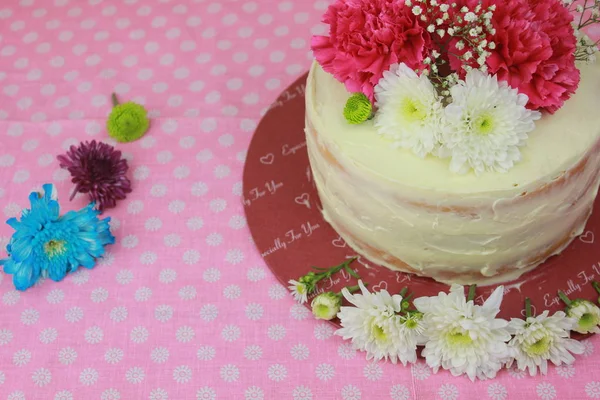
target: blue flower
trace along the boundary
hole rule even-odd
[[[106,245],[114,243],[115,239],[109,228],[110,218],[98,219],[99,211],[95,209],[93,203],[77,211],[69,211],[64,216],[59,216],[59,206],[54,185],[48,184],[43,186],[44,194],[33,192],[29,197],[31,208],[23,210],[20,221],[11,217],[7,222],[15,231],[7,247],[8,259],[0,260],[1,265],[5,273],[13,275],[13,282],[17,290],[25,290],[35,284],[41,276],[57,281],[62,280],[67,273],[74,272],[79,266],[93,268],[97,259],[103,256]]]

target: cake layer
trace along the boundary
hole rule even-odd
[[[314,177],[322,204],[324,216],[352,247],[367,258],[393,269],[411,272],[445,282],[486,284],[513,279],[561,251],[582,231],[592,208],[599,184],[600,148],[600,114],[596,110],[600,95],[600,65],[581,66],[582,82],[577,94],[554,115],[546,115],[538,122],[522,152],[523,160],[507,173],[493,173],[457,175],[449,171],[449,161],[429,156],[423,160],[405,150],[395,148],[375,130],[371,121],[355,126],[346,123],[342,111],[349,94],[344,86],[314,63],[309,75],[306,94],[307,145]]]

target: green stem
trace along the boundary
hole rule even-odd
[[[115,93],[112,93],[112,96],[111,96],[113,107],[116,107],[119,103]]]
[[[399,293],[399,295],[403,298],[405,297],[406,293],[408,290],[407,286],[406,288],[405,286]]]
[[[529,297],[526,297],[525,302],[525,306],[526,318],[530,318],[532,315],[531,305],[531,301]]]
[[[571,300],[567,297],[565,293],[561,291],[558,291],[558,295],[561,300],[568,306],[572,305],[571,304]]]
[[[600,296],[600,283],[599,283],[596,281],[592,281],[592,285],[593,287]]]
[[[475,284],[469,286],[469,290],[467,300],[468,301],[474,300],[475,296],[476,286]]]

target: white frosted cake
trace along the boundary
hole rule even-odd
[[[592,209],[599,185],[600,149],[600,65],[582,66],[582,81],[577,93],[555,115],[545,115],[530,134],[527,146],[522,149],[522,161],[505,173],[492,172],[458,175],[449,170],[447,160],[434,157],[419,158],[407,150],[394,148],[389,141],[377,134],[372,121],[350,126],[343,117],[343,109],[350,92],[315,62],[308,77],[306,95],[306,136],[310,162],[325,218],[353,249],[365,257],[388,268],[434,278],[441,282],[472,283],[490,283],[510,280],[530,270],[551,256],[560,253],[583,229]]]
[[[599,184],[600,154],[600,66],[592,63],[596,49],[569,25],[569,14],[560,3],[551,4],[558,17],[547,23],[545,35],[569,33],[573,38],[548,43],[547,59],[525,67],[516,66],[509,41],[503,44],[500,29],[517,30],[503,19],[494,20],[491,12],[509,14],[501,1],[480,11],[484,27],[477,50],[482,51],[474,68],[471,55],[456,59],[427,48],[427,39],[418,55],[399,53],[390,61],[389,52],[395,42],[390,31],[399,28],[389,23],[395,19],[422,16],[407,24],[413,29],[428,11],[395,1],[339,0],[330,7],[323,20],[330,25],[330,36],[314,36],[312,44],[316,59],[308,76],[306,95],[306,138],[310,162],[324,217],[351,247],[369,260],[393,270],[412,273],[448,283],[489,284],[513,280],[566,248],[583,230],[592,211]],[[439,64],[458,68],[441,75],[431,59],[436,56]],[[415,41],[435,30],[425,27]],[[464,45],[450,41],[446,44],[462,50]],[[404,65],[402,56],[413,61],[413,66]],[[462,21],[474,19],[464,10]],[[446,30],[456,36],[458,32],[448,24]],[[476,26],[463,35],[481,32]],[[441,17],[435,23],[445,24]]]

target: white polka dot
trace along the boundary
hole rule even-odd
[[[221,10],[221,4],[219,3],[212,3],[207,7],[207,11],[212,14],[217,13]]]
[[[306,45],[306,40],[302,38],[296,38],[291,41],[291,47],[295,49],[301,49],[305,47]]]
[[[210,132],[214,131],[217,127],[217,124],[216,119],[212,118],[205,118],[201,123],[201,129],[205,132]]]
[[[243,86],[243,82],[242,79],[238,78],[232,78],[227,81],[226,85],[228,89],[233,91],[238,90]]]
[[[19,170],[17,171],[16,171],[13,177],[13,182],[18,183],[22,183],[28,180],[30,176],[30,175],[29,171],[25,170]]]
[[[18,123],[14,123],[8,127],[7,133],[8,135],[13,137],[17,137],[22,135],[24,131],[24,129],[22,125]]]
[[[187,19],[186,24],[191,27],[195,27],[199,26],[202,22],[201,18],[197,16],[192,16]]]
[[[234,54],[232,58],[234,62],[238,63],[242,63],[248,60],[248,54],[244,52],[238,52]]]
[[[261,24],[265,25],[270,24],[273,20],[273,19],[272,15],[268,14],[263,14],[258,17],[258,22]]]
[[[150,69],[149,69],[145,68],[147,69],[142,69],[138,72],[137,76],[139,80],[149,80],[153,75],[153,71]]]
[[[210,104],[216,103],[221,100],[221,96],[220,92],[216,91],[210,91],[205,97],[205,101]]]
[[[104,8],[103,9],[101,13],[105,16],[111,16],[115,14],[117,10],[117,7],[113,5],[110,5]]]
[[[211,70],[211,74],[217,76],[225,74],[227,72],[227,68],[225,65],[219,64],[220,65],[215,65]]]
[[[51,49],[51,45],[48,43],[40,43],[36,48],[36,52],[42,54],[48,53]]]
[[[25,28],[25,22],[20,20],[21,21],[16,21],[11,24],[11,30],[15,31],[19,31]]]
[[[222,112],[224,115],[229,116],[234,116],[238,114],[238,108],[232,105],[228,105],[228,106],[223,107]]]
[[[244,4],[242,7],[245,12],[250,13],[255,12],[257,9],[257,5],[256,3],[251,1],[251,2],[244,3]]]
[[[212,38],[216,36],[216,29],[211,27],[206,29],[202,32],[202,37],[205,38]]]
[[[77,88],[78,91],[83,93],[88,91],[91,90],[92,86],[93,85],[89,82],[83,82],[79,84]]]
[[[26,110],[26,109],[30,108],[33,103],[33,99],[29,97],[22,97],[17,103],[17,107],[22,110]]]
[[[23,42],[29,44],[37,40],[38,38],[38,34],[35,32],[29,32],[22,38]]]
[[[179,5],[177,5],[172,9],[173,13],[178,14],[185,14],[188,10],[186,6],[181,4]]]
[[[294,16],[294,21],[298,24],[306,23],[309,19],[309,14],[305,12],[300,12],[302,13],[296,13]]]
[[[137,14],[140,16],[147,16],[151,13],[152,9],[151,7],[147,6],[142,6],[137,10]]]
[[[146,53],[151,54],[152,54],[159,50],[160,47],[158,43],[156,42],[150,42],[146,43],[144,48]]]
[[[157,16],[152,20],[151,25],[152,27],[157,28],[165,26],[167,21],[167,18],[163,16]]]
[[[248,93],[242,99],[245,104],[252,105],[258,103],[259,99],[259,95],[256,93]]]
[[[167,90],[169,86],[167,83],[163,82],[158,82],[154,84],[153,84],[152,88],[153,92],[158,93],[163,93]]]
[[[209,62],[211,59],[211,55],[208,53],[202,53],[198,55],[195,60],[197,63],[202,64]]]
[[[283,2],[278,5],[278,9],[282,12],[286,12],[291,11],[293,7],[293,3],[288,1],[284,1],[286,2]]]
[[[104,79],[109,79],[113,78],[117,75],[117,71],[113,69],[107,68],[109,69],[104,69],[100,72],[100,76]]]
[[[189,52],[194,50],[195,48],[196,50],[196,42],[192,40],[185,40],[187,41],[183,41],[180,45],[180,49],[185,52]]]
[[[66,73],[65,72],[64,79],[69,82],[70,82],[78,78],[79,74],[79,72],[74,70]]]
[[[182,96],[178,95],[173,95],[175,96],[170,96],[168,100],[167,99],[167,104],[171,107],[178,107],[183,103],[183,99]]]
[[[31,116],[31,121],[34,122],[41,122],[46,120],[46,114],[42,112],[37,112]]]
[[[58,20],[54,19],[54,20],[47,21],[45,25],[48,30],[53,30],[58,28],[59,26],[60,28],[61,22]]]
[[[99,55],[95,54],[88,56],[85,61],[86,65],[90,66],[94,66],[99,64],[102,60],[102,59]]]
[[[49,124],[46,130],[47,134],[51,136],[56,136],[60,134],[62,130],[62,126],[57,122],[51,122],[53,123]]]
[[[290,75],[296,75],[300,73],[303,69],[302,65],[294,64],[292,65],[291,65],[286,68],[286,72]]]
[[[168,39],[174,39],[180,36],[181,34],[181,30],[178,28],[172,28],[168,30],[165,35]]]
[[[112,53],[118,53],[122,51],[124,46],[123,45],[122,43],[111,43],[108,47],[109,52]]]
[[[129,37],[134,40],[139,40],[145,37],[146,35],[145,31],[142,29],[137,29],[130,32]]]
[[[84,29],[91,29],[96,25],[96,21],[92,19],[86,19],[80,23],[80,26]]]
[[[270,61],[274,63],[278,63],[283,61],[285,58],[285,53],[280,51],[275,51],[270,54]]]
[[[12,97],[16,95],[19,91],[20,89],[18,85],[13,85],[8,85],[4,87],[3,92],[5,94],[8,96]]]
[[[134,55],[129,55],[123,59],[123,65],[125,65],[127,67],[131,67],[135,66],[138,62],[138,58]]]
[[[78,7],[73,7],[75,8],[72,8],[67,11],[67,15],[70,17],[77,17],[81,15],[82,13],[82,9]]]
[[[163,65],[169,65],[173,63],[175,58],[173,54],[168,53],[163,55],[162,55],[159,61]]]
[[[10,56],[15,54],[16,52],[16,47],[11,45],[8,45],[4,47],[0,51],[0,55],[5,56]]]
[[[86,52],[87,50],[87,46],[83,44],[76,44],[72,49],[73,54],[80,56]]]
[[[188,137],[181,138],[179,142],[180,146],[185,149],[188,149],[194,146],[195,142],[195,138],[191,136],[186,136]]]
[[[189,90],[193,92],[198,92],[202,90],[205,86],[205,83],[202,81],[194,81],[196,82],[192,82],[189,86]]]
[[[130,26],[131,22],[129,19],[125,18],[121,18],[116,21],[116,24],[117,28],[121,29],[125,29]]]
[[[175,70],[173,74],[176,79],[184,79],[188,77],[190,73],[189,69],[188,69],[184,67],[180,67]]]
[[[54,56],[50,61],[50,65],[54,67],[62,67],[64,64],[64,58],[60,56]]]
[[[105,31],[99,31],[94,34],[94,40],[97,41],[102,41],[108,39],[109,35],[110,36],[109,32]]]
[[[63,108],[69,105],[70,103],[70,98],[66,96],[61,96],[63,97],[59,97],[54,103],[56,108]]]
[[[254,42],[255,49],[256,48],[260,50],[263,49],[267,47],[269,43],[268,39],[262,38],[260,39],[256,39]]]
[[[288,34],[289,32],[289,28],[286,26],[279,26],[281,27],[277,27],[274,31],[274,34],[277,36],[284,36]]]
[[[220,40],[217,44],[217,48],[221,50],[227,50],[231,48],[232,46],[232,42],[227,40]]]

